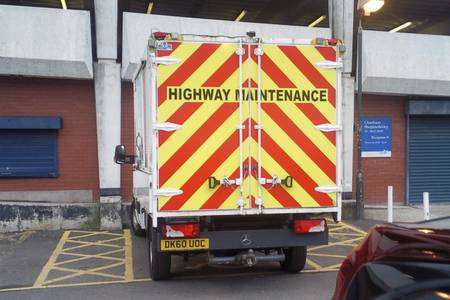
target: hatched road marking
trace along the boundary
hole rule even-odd
[[[79,286],[86,286],[151,281],[151,278],[134,278],[132,248],[132,242],[130,230],[126,229],[121,232],[95,231],[70,230],[64,232],[50,257],[32,286],[0,289],[0,292],[18,291],[34,289]],[[305,270],[301,273],[337,272],[342,261],[346,256],[365,236],[366,232],[351,225],[343,222],[336,224],[328,219],[329,233],[329,244],[309,247]],[[14,241],[27,239],[31,233],[23,233],[14,237]],[[235,276],[237,274],[211,274],[206,278]],[[196,275],[191,274],[190,278],[203,278],[202,274]],[[252,277],[256,273],[249,273]],[[185,277],[181,275],[178,279]],[[12,239],[11,235],[8,240]]]
[[[118,282],[130,282],[134,280],[132,257],[132,244],[129,230],[124,230],[123,233],[113,233],[106,231],[89,231],[71,230],[64,232],[58,244],[34,284],[33,288],[50,287],[54,285],[72,285],[89,283]]]
[[[21,243],[23,242],[31,236],[34,232],[35,231],[22,231],[24,232],[12,233],[0,233],[0,241],[7,241],[13,243]]]
[[[303,272],[307,272],[311,273],[316,272],[333,272],[338,271],[342,261],[353,248],[360,243],[360,241],[365,237],[366,232],[349,224],[342,222],[336,224],[327,219],[329,228],[329,243],[326,245],[308,247],[308,256],[306,261],[307,265]]]

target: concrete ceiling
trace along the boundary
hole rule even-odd
[[[328,15],[328,0],[248,0],[244,1],[240,0],[118,0],[120,11],[146,13],[149,2],[153,2],[152,14],[218,19],[225,20],[234,20],[244,8],[247,12],[242,21],[292,25],[307,25],[322,15]],[[450,0],[385,0],[385,6],[378,12],[364,18],[363,25],[365,29],[387,31],[409,21],[413,24],[401,32],[406,32],[450,35]],[[60,0],[0,0],[0,4],[62,8]],[[65,0],[69,9],[92,9],[94,0]],[[317,25],[319,27],[328,27],[328,18]]]

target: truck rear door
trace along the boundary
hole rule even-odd
[[[241,199],[245,197],[241,180],[243,176],[242,161],[245,159],[241,141],[245,138],[244,128],[239,126],[245,118],[238,99],[240,94],[239,84],[242,74],[242,64],[243,56],[236,51],[241,47],[238,43],[224,43],[176,41],[171,42],[161,41],[157,51],[158,57],[169,56],[177,59],[180,63],[169,65],[159,65],[157,73],[158,97],[158,124],[171,123],[181,125],[180,129],[173,131],[160,130],[158,156],[160,189],[177,189],[182,191],[181,195],[159,197],[159,211],[186,211],[232,209],[240,209]]]
[[[256,207],[260,205],[264,208],[295,208],[336,206],[336,193],[332,191],[336,187],[337,163],[336,138],[336,91],[337,71],[332,62],[336,62],[336,50],[332,47],[322,47],[311,45],[294,45],[256,44],[251,54],[257,66],[253,96],[252,115],[255,125],[254,139],[257,144],[252,156],[257,167],[257,176],[260,184],[253,188],[251,193],[256,202],[252,205]]]
[[[336,186],[337,162],[336,139],[336,68],[319,68],[320,63],[337,61],[334,47],[318,47],[310,45],[283,45],[241,42],[224,43],[181,41],[158,41],[157,57],[169,56],[178,60],[175,64],[160,64],[157,68],[157,119],[159,130],[157,158],[159,173],[157,186],[161,190],[180,190],[180,195],[159,195],[157,208],[161,211],[178,211],[299,208],[310,207],[327,207],[336,205],[336,192],[331,192]],[[174,124],[182,126],[175,131]],[[328,193],[318,192],[325,189]]]

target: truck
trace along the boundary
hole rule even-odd
[[[279,262],[281,268],[288,272],[300,272],[305,266],[308,245],[328,244],[328,222],[341,220],[342,164],[342,101],[341,82],[342,54],[345,49],[339,40],[322,38],[308,39],[261,39],[253,31],[241,36],[214,36],[160,32],[152,32],[140,65],[134,76],[134,149],[125,149],[124,145],[115,146],[115,163],[133,165],[133,198],[130,208],[131,229],[137,235],[147,237],[150,276],[154,281],[170,278],[171,257],[178,254],[186,258],[206,253],[209,264],[242,264],[248,266],[266,262]]]

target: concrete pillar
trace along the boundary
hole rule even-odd
[[[95,0],[95,15],[97,55],[98,61],[94,65],[95,94],[96,100],[97,134],[100,189],[100,228],[107,229],[121,229],[120,208],[120,166],[114,163],[113,159],[115,146],[121,143],[121,72],[120,64],[116,63],[117,55],[117,0]]]
[[[117,58],[117,43],[118,5],[117,0],[95,0],[95,14],[96,36],[97,55],[98,59],[110,59],[115,61]]]
[[[351,76],[352,64],[353,30],[354,0],[329,0],[329,13],[330,27],[332,31],[332,36],[343,41],[346,49],[343,59],[344,66],[342,79],[343,99],[343,138],[344,146],[343,150],[344,160],[344,192],[351,192],[352,188],[353,161],[354,111],[355,79]]]

